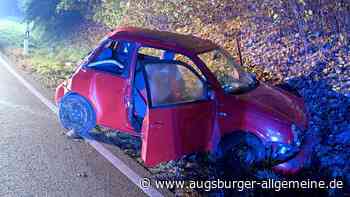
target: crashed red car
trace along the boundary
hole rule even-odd
[[[306,136],[307,120],[305,107],[301,98],[287,91],[260,82],[251,74],[247,72],[222,48],[210,41],[187,35],[130,27],[123,27],[117,29],[104,38],[96,49],[89,54],[79,65],[74,74],[57,88],[55,97],[59,110],[59,116],[63,127],[80,132],[86,132],[99,125],[141,137],[142,141],[141,155],[146,166],[154,166],[162,162],[177,159],[188,154],[198,152],[208,152],[217,157],[238,160],[246,167],[263,162],[270,162],[274,171],[289,174],[297,172],[305,166],[311,154],[312,139]]]

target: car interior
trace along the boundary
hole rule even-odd
[[[141,130],[143,120],[146,114],[147,110],[147,96],[146,85],[145,76],[143,72],[143,62],[147,61],[148,60],[173,60],[175,56],[175,53],[170,51],[164,51],[161,57],[146,55],[139,53],[138,54],[137,64],[136,69],[134,82],[133,91],[133,101],[134,105],[133,112],[133,118],[135,122],[134,127],[135,127],[137,131]]]
[[[140,132],[142,128],[142,124],[147,112],[148,98],[146,88],[146,82],[145,75],[151,76],[147,81],[152,81],[153,89],[151,96],[152,96],[152,103],[156,100],[161,101],[168,100],[169,103],[174,103],[179,100],[174,96],[175,93],[170,88],[174,83],[169,81],[177,81],[177,90],[185,90],[183,78],[179,70],[176,66],[170,66],[165,63],[159,67],[154,65],[146,72],[144,68],[147,62],[156,62],[161,60],[170,61],[175,60],[176,54],[171,51],[157,50],[158,49],[148,48],[157,51],[145,54],[139,51],[137,55],[137,61],[135,74],[133,83],[132,96],[132,106],[130,118],[132,125],[136,131]],[[119,42],[111,41],[110,43],[106,43],[104,47],[91,65],[97,65],[92,68],[95,69],[107,72],[120,75],[124,72],[128,72],[127,66],[129,65],[130,53],[130,43],[126,42]],[[116,61],[118,64],[109,63],[109,61]],[[164,78],[170,80],[162,81]],[[120,62],[121,66],[117,66]]]
[[[126,74],[127,70],[126,68],[128,64],[130,45],[130,43],[126,42],[118,42],[112,41],[108,43],[107,43],[101,51],[99,55],[94,59],[91,64],[88,65],[88,67],[94,69],[111,73],[120,75],[125,74]]]

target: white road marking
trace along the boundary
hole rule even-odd
[[[143,192],[149,196],[155,196],[159,197],[164,196],[160,192],[153,187],[143,188],[140,183],[143,179],[130,168],[121,160],[114,155],[108,150],[100,143],[95,140],[90,136],[85,136],[84,139],[87,142],[99,153],[121,172],[131,181],[140,188]],[[8,62],[6,62],[0,55],[0,63],[15,77],[34,95],[52,111],[56,114],[58,113],[58,108],[49,100],[44,96],[37,90],[19,74],[10,66]]]

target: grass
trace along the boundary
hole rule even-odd
[[[59,80],[64,79],[71,74],[76,66],[76,63],[82,59],[87,53],[87,49],[84,49],[71,45],[64,44],[63,42],[55,42],[55,47],[53,48],[46,43],[41,43],[41,46],[38,47],[38,49],[34,50],[30,58],[33,70],[43,76],[49,78],[53,80]]]

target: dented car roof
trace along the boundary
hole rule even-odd
[[[163,31],[153,30],[143,28],[133,27],[119,27],[114,31],[109,34],[110,39],[117,39],[119,38],[136,41],[142,44],[153,44],[163,48],[172,48],[176,47],[189,52],[196,53],[196,54],[205,52],[219,47],[216,44],[209,40],[204,39],[194,36],[175,33]]]

